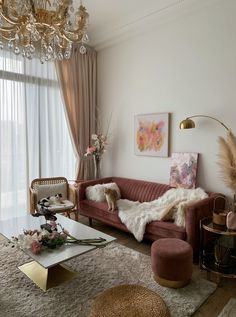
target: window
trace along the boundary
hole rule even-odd
[[[0,207],[0,219],[5,219],[14,216],[18,216],[27,213],[28,190],[29,184],[32,179],[39,177],[64,176],[70,179],[74,179],[75,173],[76,161],[70,138],[60,92],[53,63],[49,62],[42,65],[39,60],[35,59],[31,61],[26,60],[7,51],[0,51],[0,180],[1,184]]]

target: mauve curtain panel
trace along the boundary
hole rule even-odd
[[[88,49],[86,54],[81,54],[77,48],[75,48],[69,60],[56,61],[56,66],[57,74],[64,101],[67,119],[69,126],[70,132],[78,162],[77,174],[76,176],[77,180],[86,180],[94,177],[93,162],[90,158],[83,157],[87,147],[91,142],[91,134],[95,132],[96,125],[95,122],[95,118],[97,90],[96,76],[97,68],[97,52],[91,49]]]

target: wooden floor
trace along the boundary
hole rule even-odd
[[[208,299],[198,310],[192,317],[217,317],[218,315],[231,297],[236,298],[236,279],[221,279],[220,285],[214,293]],[[117,242],[144,254],[150,255],[151,242],[145,241],[140,243],[135,240],[131,234],[123,232],[119,230],[101,223],[93,220],[93,228],[99,230],[103,232],[111,235],[117,238]],[[79,215],[79,222],[88,225],[88,218]],[[194,271],[200,271],[200,270],[197,264],[194,264]],[[207,278],[205,270],[201,272],[202,277]]]

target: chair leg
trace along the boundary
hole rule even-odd
[[[89,226],[92,227],[92,218],[89,218]]]
[[[79,215],[78,217],[79,214],[79,211],[77,210],[74,211],[75,215],[75,219],[78,223],[79,219]]]

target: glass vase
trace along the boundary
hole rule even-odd
[[[97,179],[101,178],[101,158],[97,156],[93,156],[94,162],[94,175],[95,179]]]
[[[214,250],[215,264],[218,266],[227,266],[229,265],[230,257],[230,249],[226,247],[221,245],[218,243],[216,243]]]

